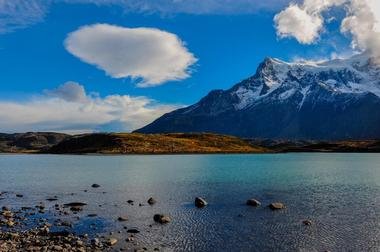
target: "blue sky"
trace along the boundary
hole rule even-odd
[[[108,4],[98,4],[102,1],[35,1],[33,8],[21,0],[15,0],[13,4],[20,4],[28,10],[12,24],[9,20],[17,16],[17,8],[0,4],[0,11],[15,11],[6,18],[0,19],[0,106],[5,103],[4,109],[15,109],[20,112],[18,118],[31,113],[46,113],[42,110],[27,111],[21,106],[33,106],[59,100],[68,101],[62,93],[68,94],[67,88],[77,86],[82,95],[103,109],[101,103],[111,104],[109,97],[142,101],[141,114],[125,115],[113,107],[108,109],[110,114],[121,113],[123,118],[113,117],[96,122],[96,117],[82,121],[80,113],[73,121],[69,116],[62,119],[43,117],[25,121],[0,113],[1,120],[15,120],[14,124],[0,124],[0,131],[7,132],[27,130],[38,130],[75,132],[105,130],[118,131],[126,131],[139,127],[165,112],[183,105],[189,105],[197,101],[213,89],[227,89],[237,82],[254,74],[257,66],[267,55],[289,61],[300,59],[326,59],[336,55],[352,54],[350,37],[339,32],[340,22],[345,13],[338,8],[332,10],[325,18],[330,18],[317,40],[310,44],[301,43],[293,38],[280,38],[276,32],[274,16],[288,5],[288,1],[268,1],[267,6],[255,6],[262,1],[249,0],[227,1],[232,7],[215,6],[214,2],[222,3],[224,1],[208,0],[210,7],[206,4],[196,8],[197,3],[184,5],[170,5],[170,0],[161,0],[160,10],[152,1],[148,1],[146,6],[131,7],[120,4],[118,0],[110,0]],[[122,77],[116,77],[109,73],[116,63],[107,61],[108,72],[101,66],[91,63],[93,50],[85,47],[99,48],[97,44],[77,48],[81,36],[73,38],[73,51],[69,50],[65,41],[71,33],[79,30],[84,26],[91,28],[95,36],[99,30],[96,24],[108,24],[104,29],[117,27],[115,31],[123,33],[123,28],[155,28],[150,35],[164,36],[177,41],[171,58],[160,64],[169,66],[163,72],[168,71],[169,75],[156,77],[157,81],[152,80],[151,73],[145,75],[145,70],[136,70],[141,76],[136,79],[128,78],[128,70],[119,64],[128,64],[128,69],[135,68],[131,62],[135,62],[136,58],[127,59],[133,52],[137,54],[145,42],[136,42],[140,48],[125,54],[115,51],[119,44],[114,47],[111,42],[105,49],[103,44],[101,50],[114,50],[109,54],[124,57],[117,64]],[[60,103],[55,112],[73,114],[73,110],[87,110],[79,106],[67,110],[72,104]],[[138,87],[145,77],[145,82],[153,82],[145,87]],[[181,67],[173,65],[180,59],[184,58]],[[150,57],[147,49],[141,64]],[[123,101],[121,106],[124,110],[130,103]],[[132,35],[133,29],[125,32],[126,37]],[[90,43],[99,37],[91,37]],[[64,120],[76,122],[71,124]],[[157,34],[162,31],[168,34]]]

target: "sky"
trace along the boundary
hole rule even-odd
[[[369,51],[376,57],[380,58],[380,39],[377,21],[380,14],[380,3],[376,0],[269,0],[265,1],[257,0],[0,0],[0,132],[51,131],[74,133],[105,131],[132,131],[175,109],[195,103],[213,89],[227,89],[242,80],[254,74],[259,63],[268,56],[288,61],[313,60],[326,60],[339,57],[346,57],[362,51]]]

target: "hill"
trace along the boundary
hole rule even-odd
[[[211,134],[164,134],[113,133],[109,134],[90,134],[74,136],[66,139],[46,151],[50,153],[64,154],[69,153],[91,153],[114,154],[164,154],[168,153],[172,154],[191,153],[262,153],[268,151],[264,148],[255,146],[245,141],[235,137]]]

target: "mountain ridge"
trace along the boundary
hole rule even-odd
[[[196,104],[170,112],[159,118],[152,123],[136,131],[142,133],[197,132],[208,132],[231,135],[247,138],[335,140],[356,139],[375,139],[380,138],[380,78],[380,69],[367,54],[363,53],[347,59],[318,62],[290,63],[268,57],[259,65],[255,74],[225,90],[213,90]]]

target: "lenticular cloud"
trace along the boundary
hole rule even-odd
[[[72,54],[87,63],[94,65],[100,69],[104,70],[108,75],[114,78],[124,78],[129,77],[133,79],[140,79],[138,86],[142,87],[155,86],[160,85],[168,81],[187,79],[190,75],[189,67],[194,64],[197,60],[191,52],[189,52],[184,43],[174,34],[157,29],[149,28],[129,28],[105,24],[96,24],[94,25],[84,26],[69,34],[65,41],[65,48]]]

